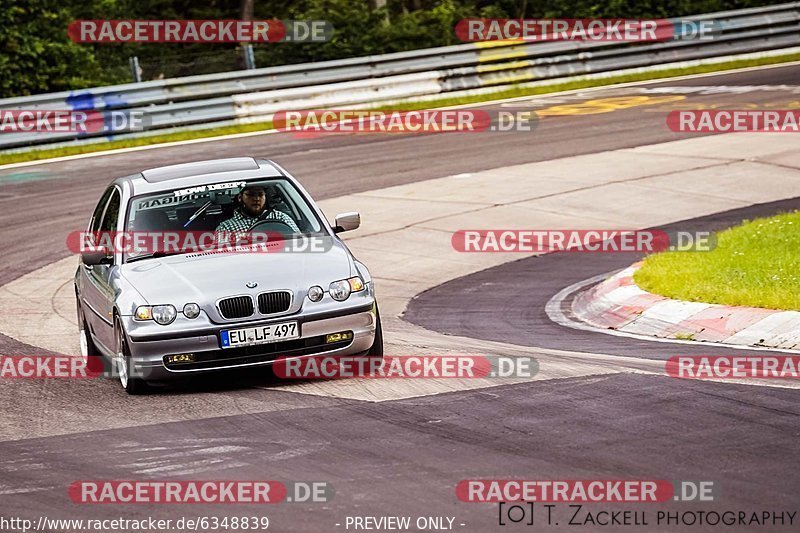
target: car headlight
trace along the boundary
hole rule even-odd
[[[346,300],[349,296],[351,291],[350,286],[347,280],[340,280],[331,283],[329,287],[329,292],[332,298],[338,301],[342,301]]]
[[[329,287],[329,292],[334,299],[338,301],[345,301],[350,296],[351,292],[358,292],[364,289],[364,284],[360,277],[354,277],[349,279],[332,282]]]
[[[187,303],[183,309],[183,313],[186,318],[193,319],[198,317],[200,313],[200,308],[198,304],[194,303]]]
[[[311,301],[316,302],[320,301],[323,298],[324,294],[322,287],[318,286],[311,286],[308,291],[308,296]]]
[[[157,305],[152,307],[152,316],[154,321],[162,325],[167,325],[174,321],[177,315],[176,307],[169,305]]]

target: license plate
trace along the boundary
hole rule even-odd
[[[299,338],[299,330],[297,322],[289,322],[285,323],[275,324],[232,330],[225,330],[221,331],[221,342],[222,348],[227,348],[256,345],[270,343],[285,340]]]

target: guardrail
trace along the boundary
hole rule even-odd
[[[113,110],[139,111],[144,114],[148,131],[168,128],[264,121],[280,110],[362,105],[422,97],[439,97],[467,90],[495,88],[526,82],[641,67],[663,63],[694,60],[800,46],[800,1],[786,4],[706,14],[674,20],[714,21],[709,40],[679,39],[648,44],[615,42],[560,41],[540,42],[499,41],[468,44],[365,57],[162,80],[24,97],[0,99],[0,109],[84,110],[108,113]],[[16,132],[0,134],[0,149],[100,137],[113,138],[125,132],[98,132],[93,134]]]

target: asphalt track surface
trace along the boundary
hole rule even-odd
[[[644,254],[626,253],[595,254],[590,258],[568,253],[554,253],[511,262],[450,281],[424,292],[411,300],[404,316],[406,320],[441,333],[536,347],[659,359],[667,359],[674,355],[742,355],[742,350],[703,345],[653,342],[566,328],[552,321],[544,310],[547,302],[561,290],[600,274],[622,269],[641,259]],[[719,231],[747,220],[800,209],[800,197],[756,205],[658,227],[664,231]],[[572,299],[568,297],[562,304],[562,308],[569,308]],[[496,280],[513,280],[513,283],[496,283]],[[487,321],[486,316],[493,316],[493,321]]]
[[[473,478],[577,479],[674,479],[711,480],[721,484],[724,498],[713,504],[665,504],[658,508],[678,510],[797,511],[800,476],[796,476],[798,440],[798,392],[786,389],[684,381],[651,375],[617,374],[514,385],[378,403],[241,388],[234,400],[245,405],[264,394],[276,410],[183,421],[21,440],[0,433],[0,516],[82,518],[268,515],[277,531],[343,531],[346,515],[454,516],[458,531],[487,531],[498,527],[496,505],[458,503],[453,488],[459,480]],[[602,114],[544,118],[534,133],[402,136],[336,135],[304,140],[283,134],[201,143],[0,171],[0,233],[4,248],[0,285],[67,255],[65,232],[82,229],[102,187],[113,177],[156,166],[206,158],[247,155],[273,158],[298,176],[317,199],[461,173],[686,138],[663,128],[665,111],[635,107]],[[693,351],[684,345],[657,344],[571,330],[549,323],[542,307],[555,292],[574,282],[627,265],[631,257],[559,254],[505,265],[434,288],[412,302],[406,318],[435,330],[540,347],[656,358]],[[188,474],[187,465],[202,465],[202,479],[324,480],[333,483],[337,496],[327,504],[279,504],[266,509],[249,506],[77,506],[66,498],[65,487],[77,479],[134,479],[144,477],[150,464],[176,477]],[[799,85],[800,67],[786,67],[663,83],[658,85]],[[774,90],[723,95],[733,109],[738,104],[774,105],[799,99]],[[712,229],[737,221],[738,217],[798,206],[791,201],[690,222]],[[492,297],[468,300],[468,290],[480,285],[487,275],[502,281]],[[636,531],[717,531],[715,526],[670,527],[655,523],[655,509],[650,506],[650,524]],[[8,338],[1,338],[0,353],[42,353]],[[123,397],[109,396],[105,401],[108,417],[127,407]],[[569,508],[560,504],[555,512],[560,525],[536,529],[568,529]],[[74,418],[85,416],[51,395],[53,407]],[[721,95],[687,95],[687,102],[719,103]],[[26,410],[26,398],[17,398],[15,409]],[[612,505],[592,505],[594,511],[615,509]],[[37,413],[30,412],[30,424],[37,424]],[[214,394],[205,398],[211,413]],[[758,527],[764,531],[793,529]]]

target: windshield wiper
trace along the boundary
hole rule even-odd
[[[196,211],[189,218],[183,227],[186,228],[198,217],[211,205],[212,205],[212,201],[208,201]]]
[[[180,251],[178,250],[169,252],[161,250],[134,256],[128,258],[126,262],[128,263],[144,259],[164,257],[172,255],[177,255],[185,253],[192,253],[189,251]]]

